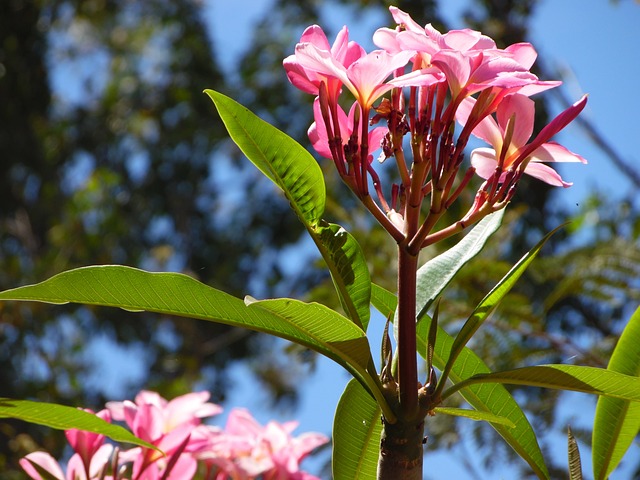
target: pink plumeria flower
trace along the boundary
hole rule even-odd
[[[382,50],[376,50],[360,58],[347,66],[336,60],[329,51],[321,49],[311,43],[301,43],[296,46],[295,55],[300,65],[306,69],[337,79],[342,84],[349,89],[363,109],[368,112],[373,103],[382,95],[395,87],[390,83],[385,83],[386,79],[393,73],[404,67],[413,56],[414,52],[407,51],[391,54]]]
[[[113,419],[119,421],[126,421],[132,429],[139,407],[154,406],[152,415],[157,416],[154,420],[155,424],[148,427],[148,432],[155,431],[167,433],[184,424],[200,424],[202,418],[216,415],[222,412],[222,408],[215,404],[208,402],[210,395],[207,391],[189,393],[175,398],[169,401],[161,397],[158,393],[149,391],[142,391],[135,397],[135,403],[130,401],[120,402],[108,402],[107,407]]]
[[[105,444],[105,435],[74,429],[64,431],[67,439],[75,453],[70,459],[67,465],[66,478],[74,480],[89,480],[98,477],[107,467],[114,449],[113,445]],[[47,453],[43,452],[34,452],[21,459],[20,463],[24,470],[34,479],[41,479],[40,475],[32,464],[36,464],[58,479],[64,480],[60,464]],[[108,410],[102,410],[95,415],[108,422],[112,421]],[[90,409],[85,411],[93,413]]]
[[[487,180],[494,175],[499,165],[499,159],[503,157],[501,180],[503,179],[507,170],[513,166],[517,168],[524,164],[524,173],[539,179],[553,186],[569,187],[573,184],[564,181],[556,171],[542,162],[574,162],[587,163],[584,158],[549,140],[569,123],[582,111],[588,100],[585,96],[554,119],[528,144],[533,131],[534,119],[534,102],[523,94],[512,94],[503,99],[496,110],[496,119],[492,116],[485,117],[471,133],[490,144],[494,148],[477,148],[471,154],[471,162],[479,176]],[[456,113],[456,119],[463,125],[468,121],[475,99],[467,98],[461,104]],[[506,143],[507,129],[512,129],[510,141]]]
[[[123,462],[133,462],[134,478],[155,480],[156,476],[160,477],[171,460],[173,456],[177,456],[176,463],[170,472],[169,480],[188,480],[197,468],[197,462],[192,456],[190,452],[199,448],[201,440],[194,434],[201,423],[201,419],[220,413],[222,408],[212,403],[207,402],[210,396],[208,392],[196,392],[187,394],[168,401],[155,392],[143,391],[135,397],[135,403],[127,400],[123,402],[108,402],[107,406],[114,420],[125,421],[135,435],[159,448],[166,456],[156,451],[136,447],[121,453],[120,457]]]
[[[433,65],[443,72],[449,84],[453,98],[458,101],[467,96],[490,87],[512,88],[529,88],[528,95],[559,85],[561,82],[540,82],[537,77],[528,71],[538,55],[529,43],[515,44],[503,50],[497,48],[494,41],[480,32],[468,29],[454,30],[442,34],[429,23],[423,29],[404,12],[394,7],[389,7],[394,19],[404,30],[379,29],[374,35],[374,44],[390,52],[396,52],[410,50],[418,52],[419,61],[414,58],[414,64],[421,69]]]
[[[297,422],[287,422],[283,424],[272,422],[263,427],[245,409],[234,409],[230,414],[224,431],[215,433],[212,439],[212,447],[208,454],[204,452],[200,454],[201,458],[208,458],[235,479],[248,480],[259,476],[265,480],[320,480],[313,476],[300,470],[300,462],[314,449],[328,442],[327,436],[315,433],[306,433],[298,437],[292,437],[291,433],[297,426]],[[233,466],[228,465],[231,461]]]
[[[27,455],[19,461],[20,465],[31,478],[35,480],[45,480],[34,465],[36,465],[57,480],[92,480],[100,478],[110,462],[114,447],[109,444],[103,444],[94,453],[90,460],[88,471],[86,469],[83,460],[79,454],[74,454],[69,460],[66,467],[66,475],[64,474],[61,466],[49,453],[43,452],[34,452]]]
[[[345,67],[349,67],[352,63],[366,54],[363,48],[355,42],[348,40],[349,33],[346,25],[340,31],[331,47],[322,28],[315,24],[305,29],[300,39],[300,44],[308,43],[329,54],[338,63]],[[325,82],[329,97],[332,101],[336,100],[340,92],[342,84],[337,78],[306,68],[298,62],[296,55],[291,55],[282,62],[288,78],[294,86],[307,93],[318,95],[320,83]]]
[[[73,449],[81,458],[86,470],[88,471],[92,459],[101,446],[104,444],[105,436],[100,434],[75,429],[65,430],[66,438]],[[110,412],[107,410],[103,410],[95,414],[104,421],[111,422],[111,417]],[[91,411],[86,409],[90,413],[94,413]]]
[[[329,140],[327,130],[321,111],[320,103],[318,97],[314,102],[314,115],[315,121],[308,130],[308,136],[314,148],[319,154],[325,158],[332,159],[332,154],[329,145]],[[349,139],[353,132],[355,110],[358,103],[354,103],[351,108],[348,117],[340,106],[337,107],[338,120],[342,141],[342,145],[347,145]],[[387,127],[377,127],[369,131],[368,139],[369,151],[372,152],[379,148],[382,140],[388,131]],[[370,156],[371,160],[374,157]]]

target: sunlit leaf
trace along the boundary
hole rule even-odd
[[[454,392],[469,385],[481,383],[492,383],[513,384],[555,389],[575,391],[592,394],[603,395],[626,400],[640,401],[640,377],[631,376],[605,369],[583,366],[555,364],[533,366],[498,372],[474,375],[451,387],[443,393],[443,399],[449,396]]]
[[[458,271],[470,260],[480,252],[487,240],[500,226],[504,213],[504,208],[489,215],[480,221],[460,242],[450,249],[425,263],[417,272],[417,288],[416,303],[419,317],[426,313],[433,302],[455,276]]]
[[[230,136],[250,161],[282,190],[299,218],[306,224],[317,225],[324,211],[326,195],[324,180],[321,169],[311,154],[297,142],[286,134],[258,117],[245,107],[226,96],[212,90],[204,90],[214,103],[228,131]]]
[[[380,438],[382,430],[381,411],[377,404],[358,382],[351,380],[348,384],[339,401],[334,419],[333,430],[333,446],[332,463],[333,479],[338,480],[367,479],[376,477]]]
[[[433,410],[437,413],[456,416],[467,418],[476,421],[486,421],[486,422],[498,424],[506,426],[510,428],[515,428],[515,424],[510,420],[508,418],[492,414],[492,413],[483,411],[466,409],[447,407],[437,407]]]
[[[448,363],[444,371],[442,381],[446,380],[452,363],[455,362],[460,352],[486,319],[496,308],[501,301],[507,294],[535,258],[546,242],[561,226],[550,232],[517,262],[511,269],[485,297],[474,310],[455,338]]]
[[[252,163],[281,189],[316,244],[326,262],[346,313],[358,326],[366,330],[369,319],[370,276],[363,252],[355,239],[339,225],[321,222],[321,216],[324,212],[326,196],[324,180],[321,169],[312,155],[292,138],[266,122],[232,99],[212,90],[204,90],[214,103],[232,139]]]
[[[93,266],[63,272],[39,284],[21,287],[0,293],[0,300],[26,300],[58,304],[73,303],[118,307],[130,310],[142,310],[212,321],[272,334],[310,348],[332,359],[352,372],[363,374],[369,362],[370,354],[368,342],[364,332],[348,319],[331,310],[316,304],[306,304],[293,300],[281,300],[283,306],[295,315],[282,315],[263,308],[248,308],[242,300],[208,286],[186,275],[174,273],[152,273],[125,266]]]
[[[333,281],[340,298],[343,307],[347,314],[359,326],[366,331],[369,322],[370,314],[371,280],[364,253],[355,238],[339,225],[322,222],[316,227],[312,228],[311,235],[327,264],[331,273]]]
[[[77,429],[104,435],[117,442],[123,442],[156,449],[156,447],[138,438],[122,427],[105,421],[96,415],[77,408],[57,404],[24,400],[18,400],[7,398],[0,398],[0,418],[13,418],[59,430]]]
[[[616,468],[640,430],[640,403],[605,397],[600,397],[596,406],[592,442],[592,457],[594,476],[596,480],[606,479]],[[634,313],[623,331],[613,352],[608,366],[609,370],[638,377],[640,376],[640,307]]]
[[[516,427],[512,428],[498,423],[490,424],[531,468],[539,478],[548,479],[549,474],[535,434],[526,416],[505,387],[499,384],[485,385],[471,385],[460,392],[466,401],[479,412],[486,412],[495,416],[508,419]],[[449,379],[455,383],[479,373],[491,372],[486,364],[469,348],[465,347],[460,353],[450,372]],[[447,363],[454,339],[438,326],[433,355],[433,365],[441,371]],[[372,290],[372,303],[383,315],[387,316],[395,311],[397,304],[397,297],[374,283]],[[428,315],[423,315],[417,325],[417,352],[426,352],[426,341],[431,323]]]

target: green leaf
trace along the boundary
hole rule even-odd
[[[581,459],[578,445],[576,440],[569,427],[567,432],[568,440],[568,452],[569,474],[569,480],[583,480]]]
[[[492,414],[492,413],[483,411],[448,407],[437,407],[433,410],[437,413],[456,416],[463,417],[476,421],[486,421],[486,422],[498,424],[506,426],[510,428],[515,428],[515,424],[510,420],[508,418]]]
[[[337,361],[360,371],[367,367],[370,357],[369,345],[363,332],[345,317],[323,305],[316,303],[306,303],[292,299],[283,298],[257,301],[253,299],[246,299],[245,302],[250,310],[262,311],[273,318],[277,318],[279,325],[303,325],[305,332],[326,345],[323,354]]]
[[[485,297],[474,310],[455,338],[449,359],[442,376],[441,382],[443,386],[452,364],[457,358],[462,349],[476,332],[489,315],[493,312],[501,301],[507,294],[535,258],[546,242],[561,226],[546,234],[544,238],[519,260],[511,269]]]
[[[333,479],[338,480],[367,479],[376,477],[380,438],[382,430],[381,417],[381,411],[377,404],[358,382],[351,379],[341,397],[336,410],[333,427],[333,444],[332,465]]]
[[[487,240],[500,226],[504,213],[504,208],[487,216],[480,221],[460,242],[450,249],[425,263],[417,272],[417,287],[416,304],[418,308],[418,317],[424,315],[437,297],[451,281],[459,270],[470,260],[480,252]]]
[[[397,307],[397,295],[374,283],[372,283],[371,298],[371,304],[385,317],[392,317]]]
[[[499,384],[470,385],[460,390],[462,397],[477,411],[508,419],[515,427],[511,428],[499,423],[490,423],[493,427],[523,460],[527,462],[533,471],[539,478],[548,479],[549,474],[534,431],[523,411],[505,387]],[[491,369],[470,349],[465,346],[451,368],[448,379],[455,384],[480,373],[489,373]],[[454,339],[439,326],[433,353],[433,364],[441,371],[448,362]],[[426,315],[419,320],[417,327],[417,343],[419,351],[426,351],[426,340],[430,326],[430,319]]]
[[[308,151],[288,135],[259,118],[245,107],[226,96],[212,90],[204,90],[215,105],[228,131],[230,136],[250,161],[282,190],[299,218],[307,225],[317,225],[325,208],[326,192],[322,172],[316,161]]]
[[[312,237],[329,268],[341,302],[348,316],[365,331],[369,320],[370,277],[364,255],[355,238],[338,225],[320,222],[325,208],[326,193],[323,175],[318,163],[307,150],[287,135],[258,117],[243,106],[226,96],[212,90],[204,90],[214,103],[231,137],[250,161],[282,190],[299,218]]]
[[[640,403],[627,401],[608,397],[599,397],[596,409],[592,440],[592,457],[594,476],[595,480],[606,479],[614,471],[640,430]],[[608,370],[638,377],[640,376],[640,327],[640,307],[632,316],[621,335],[609,361]]]
[[[459,389],[473,384],[484,383],[494,383],[513,384],[555,389],[568,390],[592,394],[603,395],[626,400],[640,401],[640,377],[631,376],[605,369],[593,367],[556,364],[551,364],[519,368],[500,372],[474,375],[451,387],[442,394],[444,399]]]
[[[348,316],[361,328],[366,331],[370,317],[371,280],[370,275],[364,254],[356,239],[342,227],[336,224],[322,222],[319,226],[312,228],[310,232],[312,237],[328,266],[342,305]]]
[[[461,390],[461,394],[470,405],[479,412],[484,412],[507,419],[516,427],[510,428],[498,423],[491,423],[492,427],[496,430],[521,458],[527,462],[539,478],[549,479],[549,475],[535,434],[528,420],[519,406],[504,386],[497,384],[489,385],[472,385]],[[449,379],[455,383],[472,376],[477,373],[489,373],[489,369],[483,361],[469,348],[465,347],[459,355],[450,372]],[[433,356],[433,362],[435,367],[442,370],[447,363],[454,339],[440,327],[438,328]],[[395,311],[397,304],[397,297],[392,293],[373,283],[372,288],[372,303],[383,315],[387,317]],[[425,314],[417,323],[417,351],[426,353],[426,340],[430,327],[429,317]]]
[[[25,300],[61,304],[70,302],[84,304],[118,307],[130,310],[141,310],[207,320],[250,329],[278,336],[312,349],[332,359],[353,373],[362,375],[369,362],[370,354],[368,341],[364,332],[345,317],[317,304],[306,304],[293,300],[258,302],[263,308],[248,308],[242,300],[208,286],[186,275],[171,273],[152,273],[125,266],[91,266],[63,272],[39,284],[21,287],[0,293],[0,300]],[[275,305],[295,315],[285,315],[268,310],[268,305]]]
[[[106,422],[96,415],[77,408],[56,404],[6,398],[0,398],[0,418],[13,418],[59,430],[77,429],[104,435],[115,441],[133,444],[157,450],[156,447],[136,437],[132,433],[120,426]]]

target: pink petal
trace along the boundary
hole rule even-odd
[[[369,153],[373,152],[381,148],[381,143],[388,131],[387,127],[376,127],[369,132]]]
[[[317,95],[318,93],[318,75],[305,69],[299,64],[295,55],[289,55],[283,62],[283,66],[290,82],[297,88],[306,93]]]
[[[165,410],[167,425],[168,429],[186,422],[190,421],[195,418],[202,418],[212,416],[221,413],[223,409],[219,406],[212,403],[207,402],[210,396],[209,392],[204,391],[200,392],[194,392],[177,397],[171,400],[167,405]]]
[[[37,465],[45,470],[59,480],[65,480],[65,477],[59,464],[48,452],[33,452],[20,459],[19,462],[21,466],[30,477],[35,480],[42,480],[42,478],[32,463]]]
[[[415,52],[407,51],[392,55],[382,50],[375,50],[353,63],[348,69],[349,82],[352,87],[347,83],[343,82],[352,92],[358,101],[365,106],[371,106],[378,97],[393,87],[392,85],[384,85],[384,81],[394,72],[400,68],[405,66],[413,56]]]
[[[573,183],[564,182],[558,173],[553,169],[545,164],[534,162],[530,162],[526,167],[524,172],[529,175],[553,186],[570,187]]]
[[[304,43],[308,42],[313,44],[319,48],[327,51],[331,49],[327,38],[325,33],[321,27],[317,25],[311,25],[305,29],[300,39],[300,43]]]
[[[577,162],[585,164],[588,162],[581,156],[570,151],[563,146],[555,142],[548,142],[537,148],[530,156],[531,160],[537,162]]]
[[[390,80],[387,84],[397,87],[418,86],[429,86],[445,80],[445,78],[438,68],[432,67],[416,70],[406,74],[397,77]]]
[[[474,129],[472,132],[473,135],[483,140],[494,147],[496,151],[501,150],[503,142],[503,132],[498,125],[493,117],[489,115],[484,117]],[[473,97],[466,97],[459,105],[456,111],[456,120],[464,126],[468,121],[476,101]]]
[[[163,409],[167,404],[167,400],[162,397],[156,392],[143,390],[138,393],[135,398],[135,403],[138,405],[148,404],[155,405]]]
[[[332,57],[330,52],[326,50],[321,50],[311,43],[302,43],[295,46],[295,55],[298,62],[305,70],[311,70],[317,73],[334,77],[338,79],[353,92],[355,90],[348,77],[347,72],[345,67]]]
[[[246,409],[238,408],[234,408],[230,413],[225,428],[225,432],[230,433],[228,434],[257,436],[262,432],[263,428],[251,415]]]
[[[181,455],[169,473],[168,480],[192,480],[197,470],[197,462],[194,458],[189,455]]]
[[[103,468],[106,465],[110,462],[111,458],[114,448],[114,446],[110,444],[104,444],[96,451],[91,460],[90,467],[90,475],[93,477],[97,477],[97,476]]]
[[[399,31],[387,28],[381,28],[374,32],[373,39],[373,43],[378,47],[385,50],[390,53],[397,53],[403,49],[398,42],[397,37]]]
[[[529,70],[534,63],[537,57],[537,53],[532,45],[529,43],[522,42],[508,46],[504,51],[510,54],[514,60],[527,70]]]
[[[538,80],[538,81],[525,85],[517,89],[517,93],[527,96],[531,96],[538,93],[554,88],[562,84],[562,81],[542,81]]]
[[[587,101],[587,96],[585,95],[578,101],[554,118],[548,125],[544,127],[531,143],[524,148],[520,154],[525,158],[527,157],[540,146],[545,143],[577,117],[577,115],[585,108]]]
[[[424,34],[425,29],[412,19],[410,15],[407,13],[394,6],[390,6],[389,9],[392,16],[398,25],[404,25],[406,31],[420,33]]]
[[[471,153],[471,164],[476,169],[476,173],[482,178],[487,179],[491,177],[495,172],[498,164],[496,158],[494,150],[489,148],[476,148]]]
[[[525,145],[529,140],[533,132],[535,111],[535,105],[534,101],[524,95],[514,94],[504,98],[497,108],[496,117],[499,125],[502,132],[505,132],[510,118],[514,117],[513,135],[511,141],[512,148],[515,150]]]

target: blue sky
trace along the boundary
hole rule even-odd
[[[576,100],[584,93],[589,93],[589,103],[583,112],[631,165],[640,165],[636,142],[640,135],[637,118],[640,107],[640,96],[636,91],[640,74],[640,5],[636,2],[622,0],[616,3],[605,0],[565,0],[559,1],[545,0],[537,7],[529,37],[547,66],[573,72],[562,88],[571,99]],[[296,413],[269,412],[263,409],[268,400],[248,391],[250,378],[240,365],[236,377],[239,381],[239,387],[229,400],[229,406],[249,407],[263,422],[274,416],[284,420],[294,416],[300,421],[299,431],[330,432],[333,413],[341,392],[349,378],[345,371],[328,360],[320,360],[317,372],[301,385],[302,400]],[[571,126],[555,138],[569,149],[581,154],[589,161],[588,165],[562,165],[560,169],[565,179],[575,183],[570,189],[557,189],[556,199],[571,208],[597,189],[617,198],[633,192],[631,184],[589,140],[578,128]],[[239,0],[224,2],[208,1],[206,8],[217,48],[224,67],[232,72],[235,60],[246,46],[229,39],[250,38],[251,28],[270,7],[270,0]],[[340,26],[347,23],[354,39],[364,45],[370,45],[370,38],[374,28],[388,22],[390,18],[359,17],[343,7],[333,7],[325,25]],[[427,453],[426,464],[438,474],[432,478],[441,478],[446,475],[462,480],[473,477],[460,468],[460,456],[478,447],[467,442],[462,448],[450,453]],[[588,427],[592,421],[594,401],[582,394],[567,394],[559,421],[562,428],[567,424]],[[448,7],[442,13],[452,29],[465,27],[459,15],[470,2],[461,0],[440,1]],[[509,469],[484,475],[478,462],[471,454],[470,461],[478,467],[478,476],[484,478],[514,478]],[[557,461],[565,462],[566,441],[563,435],[558,435]],[[581,445],[584,471],[590,477],[590,454],[585,445]],[[628,478],[629,473],[622,470],[611,476],[612,480]],[[628,455],[638,457],[640,450],[636,444]],[[373,318],[372,325],[380,325],[383,319]],[[234,19],[232,32],[229,27],[230,14]],[[375,332],[371,344],[379,345]],[[430,19],[415,19],[420,23],[426,23]]]

